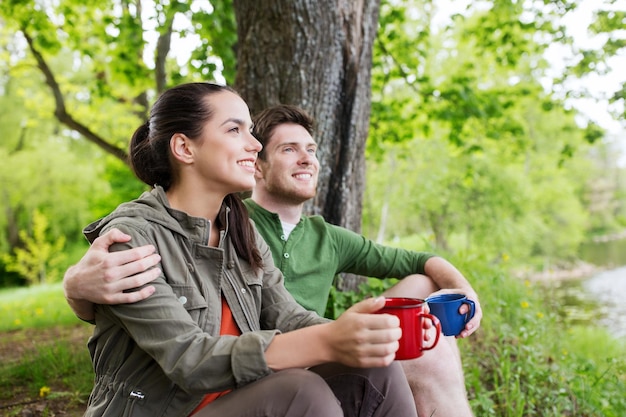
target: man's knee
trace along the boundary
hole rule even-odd
[[[386,296],[396,296],[416,298],[425,298],[434,292],[440,289],[432,279],[426,275],[414,274],[405,277],[392,287],[386,290],[383,294]]]
[[[411,387],[420,386],[420,381],[427,382],[430,384],[439,382],[443,384],[463,384],[464,380],[463,371],[460,358],[459,353],[454,340],[450,341],[447,337],[443,337],[434,349],[426,352],[419,358],[407,361],[401,361],[402,367]],[[425,374],[430,376],[424,379]]]

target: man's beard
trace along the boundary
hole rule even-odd
[[[268,192],[272,195],[278,200],[291,204],[302,204],[311,199],[315,197],[316,193],[316,189],[314,187],[313,191],[300,192],[299,190],[293,190],[281,185],[277,187],[267,187]]]

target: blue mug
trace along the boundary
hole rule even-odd
[[[435,315],[439,320],[441,324],[442,334],[446,336],[455,336],[459,335],[467,323],[474,317],[475,311],[475,303],[462,294],[440,294],[426,298],[431,314]],[[469,305],[469,311],[465,314],[459,313],[459,309],[463,303]]]

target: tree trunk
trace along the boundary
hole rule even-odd
[[[249,105],[253,114],[267,107],[278,103],[299,105],[308,111],[317,121],[318,157],[321,165],[317,196],[306,208],[307,214],[321,214],[330,222],[360,232],[365,166],[364,150],[369,126],[372,48],[376,33],[380,0],[234,0],[238,32],[237,59],[238,65],[235,86]]]

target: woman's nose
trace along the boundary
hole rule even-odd
[[[262,145],[252,134],[249,134],[250,142],[249,140],[251,148],[257,152],[260,152],[263,146]]]

